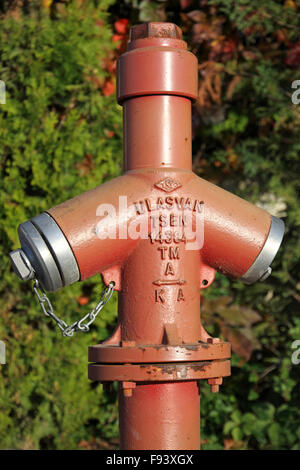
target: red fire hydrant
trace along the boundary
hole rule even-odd
[[[112,281],[119,294],[118,325],[111,339],[89,348],[89,379],[105,383],[119,381],[120,440],[122,449],[200,449],[200,397],[198,385],[201,379],[206,379],[216,393],[224,377],[230,376],[230,344],[209,336],[201,324],[200,311],[200,292],[213,282],[216,271],[249,284],[266,278],[271,272],[270,265],[280,245],[284,231],[284,223],[261,209],[198,177],[192,172],[191,149],[191,104],[197,97],[198,64],[196,57],[189,52],[178,27],[169,23],[149,23],[132,27],[128,49],[118,60],[118,102],[123,106],[125,174],[54,208],[20,225],[19,232],[22,248],[11,253],[14,268],[23,279],[37,278],[45,290],[53,291],[78,280],[82,280],[101,272],[106,286]]]

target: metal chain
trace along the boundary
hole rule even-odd
[[[95,320],[97,316],[102,309],[105,305],[110,299],[114,290],[115,283],[112,280],[104,290],[101,295],[100,300],[94,309],[90,312],[85,315],[79,320],[68,326],[64,320],[60,319],[55,315],[53,307],[50,300],[47,296],[44,290],[37,279],[35,279],[33,285],[33,289],[42,309],[43,313],[47,316],[51,317],[56,323],[62,332],[63,337],[72,337],[75,331],[85,332],[89,332],[89,327]],[[89,319],[86,323],[82,323],[87,319]]]

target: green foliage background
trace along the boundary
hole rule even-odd
[[[202,384],[202,436],[204,449],[300,449],[299,366],[291,364],[292,342],[300,337],[299,300],[300,296],[299,263],[300,249],[299,238],[300,212],[298,200],[299,190],[299,106],[291,104],[291,82],[300,78],[297,48],[300,26],[298,18],[300,3],[291,1],[231,1],[225,0],[195,1],[125,1],[102,0],[91,2],[24,2],[24,9],[12,2],[2,2],[0,41],[0,77],[7,85],[6,105],[0,105],[0,157],[1,173],[0,216],[1,295],[0,336],[7,346],[7,364],[1,366],[0,393],[0,448],[37,449],[115,448],[117,435],[116,387],[111,393],[103,392],[101,386],[89,383],[87,376],[87,347],[110,335],[116,319],[116,294],[89,334],[64,339],[39,309],[28,284],[21,284],[11,270],[7,252],[18,247],[17,225],[52,206],[120,174],[122,170],[122,128],[121,109],[115,102],[115,97],[102,91],[108,76],[106,60],[112,61],[119,43],[113,41],[114,22],[126,17],[130,23],[153,20],[173,21],[183,28],[185,38],[202,63],[210,61],[214,67],[200,74],[199,102],[193,110],[194,136],[193,146],[194,169],[198,174],[266,208],[279,217],[283,217],[287,227],[284,242],[274,263],[273,274],[267,281],[248,287],[218,275],[214,286],[204,292],[203,318],[208,332],[233,342],[232,378],[226,380],[219,394],[211,394],[207,385]],[[95,305],[102,287],[100,277],[64,289],[51,297],[60,315],[68,322],[76,320],[83,310]],[[78,301],[84,296],[89,298],[89,305],[81,308]],[[204,85],[206,76],[215,92],[212,96]]]

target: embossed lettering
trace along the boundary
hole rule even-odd
[[[180,287],[178,290],[177,300],[178,302],[183,301],[185,300],[184,296],[183,291]]]
[[[179,259],[179,248],[177,247],[169,247],[169,258],[172,259]]]
[[[161,254],[161,258],[162,260],[166,259],[166,255],[167,247],[163,246],[165,247],[159,247],[156,249],[160,250]]]
[[[165,274],[166,275],[175,275],[175,273],[172,263],[168,262],[166,267]]]
[[[163,303],[165,302],[164,293],[165,295],[165,290],[163,289],[159,289],[155,290],[155,301],[158,302]]]

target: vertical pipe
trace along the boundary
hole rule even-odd
[[[178,343],[195,344],[201,336],[200,309],[200,260],[198,250],[186,250],[184,243],[174,244],[153,243],[148,239],[141,241],[123,265],[121,277],[122,290],[119,295],[119,318],[122,340],[135,341],[137,345],[150,344],[166,344],[165,329],[166,324],[176,325],[178,332]],[[160,450],[200,449],[200,397],[196,381],[180,381],[160,383],[138,383],[130,396],[124,396],[122,388],[119,389],[119,419],[121,448],[129,450],[145,449]],[[145,121],[139,119],[139,114],[133,113],[134,107],[132,105],[126,119],[131,119],[125,131],[126,135],[127,163],[129,168],[139,166],[146,167],[154,162],[155,167],[159,166],[161,161],[175,168],[166,172],[172,177],[181,179],[181,170],[175,169],[183,156],[183,163],[187,168],[191,161],[189,128],[191,118],[188,112],[180,114],[187,122],[181,126],[186,131],[188,152],[185,149],[181,132],[175,132],[177,121],[184,122],[177,114],[169,112],[166,118],[167,137],[163,136],[165,128],[161,125],[159,115],[156,120],[152,116]],[[163,103],[174,100],[176,106],[188,108],[184,102],[189,101],[175,97],[151,97],[154,107],[160,108]],[[156,280],[179,279],[184,283],[178,285],[157,287]],[[142,139],[153,135],[154,145],[145,144]],[[126,105],[140,100],[141,105],[147,102],[145,98],[126,101]],[[163,178],[163,173],[161,169],[157,174],[158,179]],[[170,139],[170,129],[174,132],[173,137],[176,144]],[[174,209],[168,211],[169,215],[177,213]],[[146,107],[149,112],[150,96]],[[166,147],[166,153],[160,153]]]
[[[187,50],[187,44],[181,40],[181,30],[174,25],[166,23],[148,23],[131,29],[129,51],[121,56],[118,62],[117,99],[124,107],[124,161],[125,171],[136,171],[152,169],[157,180],[151,182],[152,197],[166,197],[167,193],[157,190],[156,184],[162,178],[180,178],[183,172],[190,172],[192,165],[191,132],[191,100],[197,98],[197,58]],[[138,344],[167,344],[165,325],[171,324],[179,329],[178,342],[194,343],[200,338],[200,286],[199,253],[195,251],[186,251],[184,243],[159,246],[149,239],[140,241],[137,247],[122,266],[121,290],[119,297],[119,320],[121,327],[121,340],[134,341]],[[121,449],[200,449],[200,398],[196,380],[158,383],[137,383],[131,396],[125,396],[120,385],[119,394],[119,412]],[[149,195],[149,180],[145,179],[146,187]],[[164,283],[162,288],[157,288],[157,281]],[[175,282],[168,284],[171,278]],[[177,217],[173,208],[171,212]]]
[[[124,397],[121,389],[119,389],[120,429],[120,441],[121,449],[134,450],[196,450],[200,448],[200,397],[196,381],[190,382],[175,382],[169,383],[137,384],[131,397]]]
[[[144,96],[131,99],[125,101],[123,106],[124,126],[124,153],[125,171],[130,170],[144,168],[178,168],[191,170],[192,162],[191,133],[191,100],[180,96],[162,95],[155,96]]]

